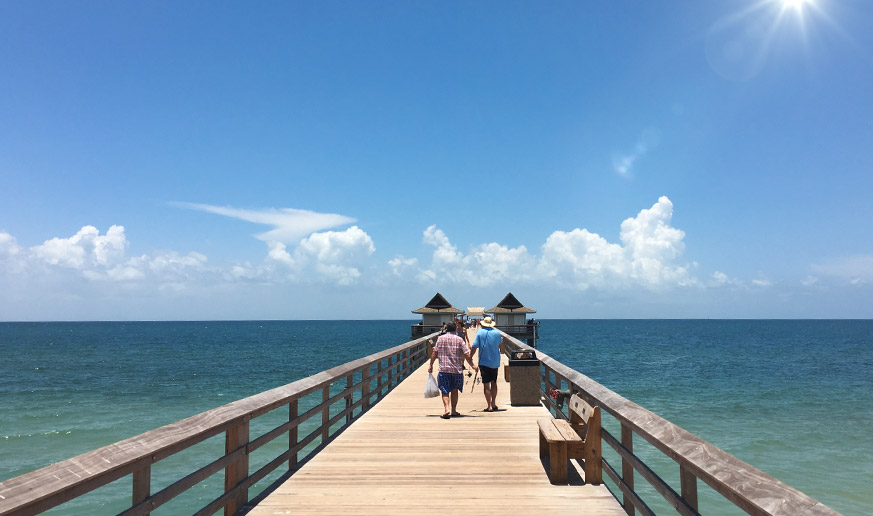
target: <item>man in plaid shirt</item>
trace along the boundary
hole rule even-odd
[[[459,393],[463,388],[463,361],[467,360],[475,371],[479,369],[471,360],[470,349],[464,339],[455,334],[456,326],[454,322],[448,322],[447,327],[447,332],[439,337],[434,347],[429,366],[428,372],[432,374],[434,360],[439,359],[439,371],[437,379],[444,406],[444,414],[440,417],[447,420],[452,416],[461,415],[456,411]]]

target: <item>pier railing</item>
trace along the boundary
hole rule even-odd
[[[551,389],[568,390],[578,394],[592,405],[600,406],[602,412],[615,418],[620,425],[620,436],[614,436],[603,427],[602,432],[603,442],[611,447],[621,459],[621,465],[610,464],[602,453],[603,470],[622,493],[622,504],[627,514],[633,516],[636,511],[645,516],[654,514],[635,488],[636,475],[640,476],[682,516],[699,516],[697,482],[701,480],[730,502],[751,515],[812,516],[839,514],[816,500],[785,484],[659,416],[630,401],[582,374],[551,358],[540,350],[535,350],[541,362],[541,388],[543,396],[556,417],[567,418],[567,414],[548,395]],[[678,466],[679,488],[678,492],[648,466],[634,451],[634,436],[641,437]],[[504,333],[509,350],[531,350],[529,346]]]
[[[292,471],[317,453],[338,433],[377,402],[413,370],[425,362],[429,336],[341,365],[306,378],[223,406],[0,483],[0,516],[20,516],[38,514],[126,476],[131,480],[132,506],[120,514],[127,516],[146,515],[213,475],[224,471],[224,492],[194,514],[211,515],[223,508],[225,516],[234,514],[249,501],[249,488],[282,466]],[[224,455],[157,492],[151,490],[152,465],[221,433],[225,435]],[[249,470],[249,457],[252,452],[283,436],[288,438],[286,450],[255,472]],[[288,407],[287,421],[262,435],[250,436],[250,421],[284,406]],[[322,402],[300,414],[298,401],[305,395],[322,392]],[[320,424],[304,437],[297,434],[301,424],[320,417]],[[298,463],[298,454],[318,439],[320,444]],[[331,416],[333,404],[343,404],[339,412]],[[344,389],[332,395],[331,386]],[[345,385],[336,386],[345,379]]]

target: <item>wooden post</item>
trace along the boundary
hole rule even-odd
[[[409,356],[408,349],[404,349],[401,355],[400,367],[400,371],[404,371],[404,372],[408,370],[408,358]],[[405,376],[405,374],[401,374],[400,379],[399,377],[398,382],[402,380]]]
[[[289,430],[289,450],[296,446],[298,442],[298,426],[295,426]],[[296,399],[289,403],[289,422],[298,416],[298,400]],[[295,453],[290,456],[288,466],[291,471],[297,464],[298,453]]]
[[[324,405],[322,413],[322,438],[321,440],[322,444],[326,444],[330,434],[329,419],[330,421],[330,405],[326,403],[330,397],[330,384],[328,383],[323,388],[323,401]]]
[[[681,495],[685,502],[696,511],[698,510],[697,479],[695,475],[689,471],[682,465],[680,463],[680,473]]]
[[[132,477],[132,506],[135,506],[142,502],[150,496],[150,465],[148,464],[142,468],[134,471]],[[146,513],[147,516],[150,513]]]
[[[632,464],[622,456],[622,479],[632,492],[634,489],[634,470]],[[621,444],[632,453],[633,449],[633,431],[625,422],[621,422]],[[625,511],[629,516],[633,516],[635,512],[635,508],[628,495],[623,494],[622,503]]]
[[[377,370],[378,375],[377,384],[377,401],[382,398],[382,394],[383,374],[382,375],[383,368],[383,364],[382,360],[379,360]]]
[[[248,454],[246,453],[238,460],[229,464],[225,469],[225,492],[229,491],[235,487],[248,477]],[[229,428],[226,430],[226,440],[225,453],[229,454],[246,445],[249,441],[249,422],[245,421],[237,425]],[[236,496],[231,498],[225,506],[224,511],[225,516],[233,516],[248,500],[248,489],[239,492]]]
[[[366,411],[369,407],[370,401],[371,364],[366,366],[366,368],[362,369],[362,382],[361,395],[363,400],[362,405],[362,412]]]
[[[352,387],[354,384],[354,372],[353,372],[347,376],[347,380],[346,385],[347,389]],[[346,396],[345,401],[346,409],[352,406],[353,400],[353,393],[351,393]],[[353,415],[351,410],[346,416],[346,423],[349,424],[352,422]]]

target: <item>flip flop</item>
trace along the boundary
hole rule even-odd
[[[490,408],[486,408],[485,410],[484,408],[484,412],[492,412],[494,411]]]
[[[461,415],[460,413],[456,412],[450,414],[452,415],[450,416],[455,417],[460,417]]]
[[[439,417],[442,419],[450,419],[450,414],[444,414]]]

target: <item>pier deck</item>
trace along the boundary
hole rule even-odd
[[[425,399],[423,393],[428,368],[424,364],[247,514],[254,516],[297,514],[432,514],[449,512],[453,514],[570,514],[625,515],[624,511],[604,485],[583,484],[584,474],[573,461],[570,471],[570,485],[550,485],[546,466],[539,458],[536,418],[550,416],[545,407],[510,407],[509,384],[504,381],[502,369],[498,381],[498,413],[486,413],[482,385],[466,384],[458,405],[461,416],[442,421],[442,404],[439,398]]]

